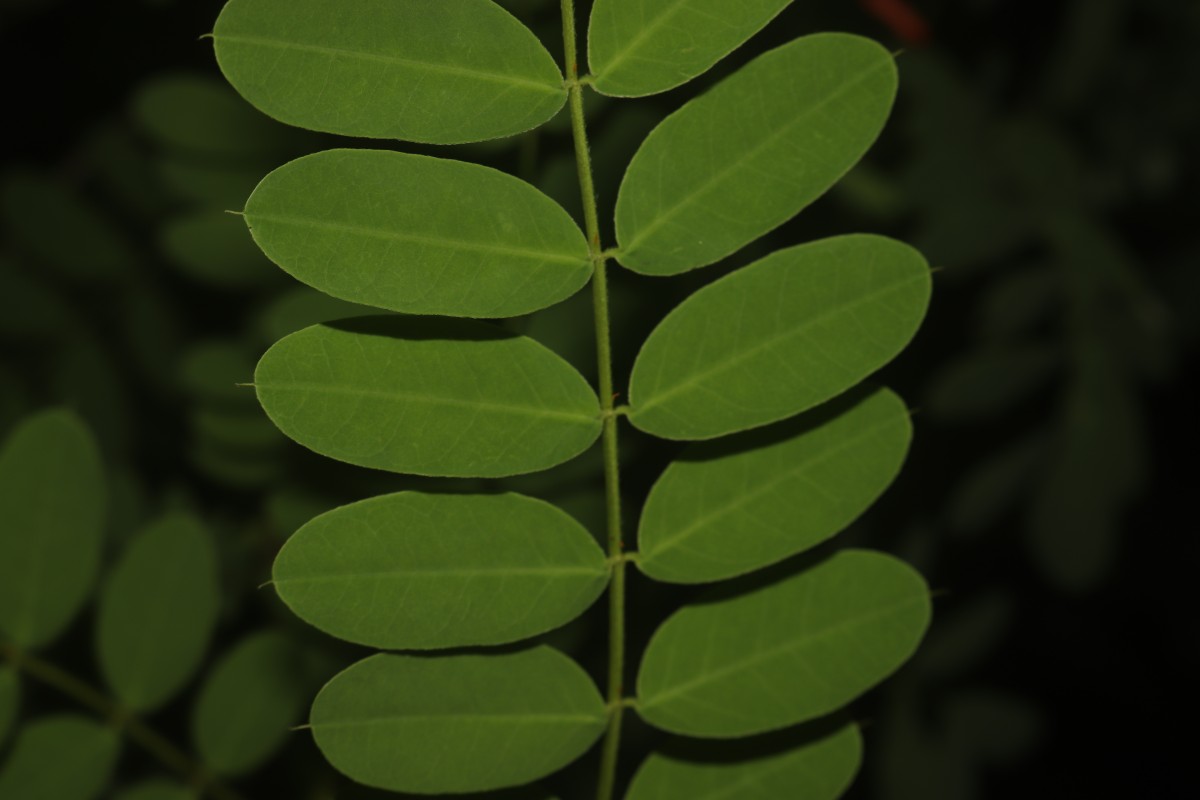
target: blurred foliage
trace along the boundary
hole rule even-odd
[[[617,106],[588,95],[601,215],[611,210],[625,163],[663,114],[764,50],[809,30],[854,30],[901,48],[902,98],[877,153],[801,217],[718,266],[668,284],[621,271],[612,277],[615,374],[627,376],[635,345],[689,291],[776,248],[831,231],[876,230],[914,242],[939,269],[932,314],[914,349],[886,375],[917,410],[912,466],[851,539],[901,553],[940,587],[930,642],[893,685],[856,706],[872,761],[849,797],[928,800],[1089,795],[1166,796],[1183,781],[1179,747],[1156,750],[1141,734],[1179,714],[1177,688],[1200,664],[1190,627],[1187,567],[1198,553],[1183,513],[1189,474],[1169,462],[1189,456],[1194,404],[1183,391],[1200,339],[1200,246],[1194,233],[1200,129],[1200,6],[1188,0],[1076,0],[1053,4],[911,0],[927,24],[929,43],[918,47],[875,2],[798,4],[694,87]],[[313,685],[357,653],[303,628],[262,585],[279,544],[307,519],[335,505],[397,488],[441,489],[442,482],[373,473],[316,458],[275,432],[247,387],[258,355],[284,333],[360,310],[291,283],[255,249],[237,213],[259,178],[276,165],[339,140],[293,131],[256,113],[222,82],[204,40],[220,2],[9,0],[0,5],[0,41],[14,85],[0,194],[0,437],[40,408],[73,408],[97,437],[108,499],[102,586],[155,522],[182,514],[202,527],[215,552],[220,589],[216,629],[195,674],[162,706],[145,712],[145,723],[249,797],[344,798],[381,796],[334,776],[296,725]],[[0,782],[26,780],[76,752],[91,754],[57,797],[180,798],[190,796],[153,752],[111,738],[103,716],[33,676],[0,666]],[[483,161],[534,182],[578,217],[580,211],[566,121],[563,115],[538,131],[498,142],[416,150]],[[591,451],[557,472],[455,487],[517,490],[558,502],[597,533],[603,516],[599,458]],[[564,304],[504,323],[545,343],[589,375],[595,372],[586,292]],[[107,685],[97,653],[98,608],[89,607],[39,658],[98,688]],[[622,455],[631,516],[674,450],[632,432]],[[670,608],[652,583],[631,577],[631,648],[636,652]],[[595,612],[544,638],[596,669],[604,620]],[[556,2],[501,0],[559,54]],[[594,766],[587,758],[545,787],[565,798],[584,797]],[[626,735],[625,777],[662,735],[633,722]],[[73,75],[28,75],[47,53],[71,62]],[[1092,775],[1094,763],[1111,765],[1115,774]]]

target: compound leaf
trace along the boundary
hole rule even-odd
[[[244,214],[256,242],[269,257],[297,279],[342,300],[408,313],[480,317],[507,317],[528,313],[557,303],[582,288],[592,273],[587,242],[577,225],[559,205],[527,183],[497,170],[464,162],[386,151],[340,149],[313,154],[289,163],[269,174],[249,198]]]
[[[822,34],[805,37],[760,56],[725,81],[672,114],[649,135],[629,165],[616,202],[616,227],[619,263],[644,274],[671,275],[718,261],[789,219],[820,196],[855,164],[878,136],[889,113],[897,86],[895,64],[886,50],[870,40],[846,34]]]
[[[596,90],[606,95],[634,97],[666,91],[700,75],[755,34],[789,4],[792,0],[740,0],[734,4],[727,0],[598,0],[593,6],[588,30],[589,62]]]
[[[40,719],[26,725],[15,742],[11,753],[0,771],[0,798],[45,798],[49,800],[92,800],[100,796],[106,787],[116,765],[120,749],[120,736],[115,728],[98,724],[80,716],[64,714]]]
[[[46,645],[59,636],[80,610],[93,589],[100,563],[107,496],[102,464],[95,439],[74,412],[51,409],[28,418],[12,433],[0,451],[0,599],[0,632],[19,648],[32,649]]]
[[[841,531],[872,504],[898,474],[912,436],[906,405],[890,391],[879,390],[848,408],[844,402],[788,423],[785,437],[755,437],[734,449],[724,442],[695,446],[670,465],[652,489],[643,511],[639,532],[639,569],[654,579],[683,583],[719,580],[757,569],[811,547]]]
[[[630,383],[630,422],[644,431],[669,439],[706,439],[784,419],[840,394],[891,360],[912,339],[927,309],[931,287],[930,270],[919,253],[901,242],[874,235],[846,235],[782,250],[701,289],[673,310],[649,336],[635,362]]]
[[[911,567],[889,556],[869,551],[847,550],[787,579],[733,598],[689,606],[670,617],[653,636],[645,652],[638,674],[638,713],[652,725],[676,733],[705,737],[741,737],[784,727],[824,715],[844,705],[883,680],[912,655],[930,620],[930,602],[927,584]]]
[[[265,631],[247,637],[223,657],[209,673],[197,699],[192,721],[192,732],[197,750],[205,765],[218,774],[234,776],[249,772],[270,758],[282,745],[302,711],[308,689],[302,672],[301,655],[287,636],[279,632]]]
[[[625,800],[775,800],[784,797],[801,797],[805,800],[835,800],[848,788],[860,766],[862,758],[862,742],[857,726],[848,724],[835,732],[786,752],[745,761],[687,761],[652,752],[633,779]]]
[[[601,425],[598,399],[583,377],[562,359],[534,341],[482,323],[440,318],[364,317],[304,329],[281,340],[266,352],[254,373],[258,397],[268,415],[285,434],[322,455],[362,466],[432,476],[455,477],[498,477],[546,469],[580,454],[598,437]]]
[[[388,790],[423,793],[487,791],[527,783],[559,769],[577,758],[597,740],[607,725],[603,701],[588,675],[568,657],[547,646],[508,654],[429,657],[378,654],[356,663],[332,679],[317,696],[310,717],[316,743],[333,766],[360,783]]]
[[[533,33],[506,11],[488,0],[338,0],[229,0],[214,26],[216,58],[226,78],[249,102],[276,119],[300,127],[352,136],[448,144],[499,138],[528,130],[550,119],[564,105],[567,94],[557,65]]]
[[[183,514],[172,514],[152,524],[131,543],[109,577],[100,595],[97,625],[98,656],[102,673],[124,706],[139,713],[155,710],[173,697],[194,674],[206,652],[217,620],[219,601],[217,558],[211,537],[198,520]]]
[[[513,642],[563,625],[586,610],[604,589],[608,579],[607,559],[590,534],[566,513],[545,502],[517,494],[487,495],[441,495],[404,492],[368,499],[323,513],[299,529],[280,551],[274,566],[274,588],[295,614],[331,635],[382,649],[425,649]]]

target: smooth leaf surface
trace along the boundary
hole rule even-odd
[[[33,649],[46,645],[60,635],[82,607],[93,588],[99,568],[106,511],[106,489],[103,470],[95,439],[74,412],[51,409],[28,418],[10,435],[0,451],[0,580],[0,633],[20,648]]]
[[[586,610],[604,589],[608,579],[607,559],[590,534],[574,519],[548,503],[520,495],[440,495],[404,492],[368,499],[326,512],[305,524],[288,541],[276,558],[273,575],[275,590],[296,615],[335,637],[383,649],[424,649],[509,643],[561,626]]]
[[[796,575],[733,598],[687,606],[668,619],[651,638],[638,673],[638,713],[652,725],[675,733],[705,737],[741,737],[784,727],[824,715],[848,703],[887,677],[911,656],[928,625],[931,611],[928,589],[922,577],[909,566],[887,555],[848,549]]]
[[[513,317],[552,305],[579,291],[593,272],[586,239],[570,216],[556,203],[525,182],[497,170],[459,161],[386,151],[341,149],[322,152],[288,163],[268,175],[248,199],[244,215],[256,242],[273,261],[299,280],[340,299],[406,313],[482,317]]]
[[[20,708],[21,688],[19,676],[15,670],[8,666],[0,666],[0,748],[4,745],[16,719]]]
[[[615,211],[619,263],[644,274],[671,275],[716,262],[788,220],[820,196],[860,159],[882,130],[898,86],[895,66],[889,53],[873,41],[845,34],[821,34],[805,37],[764,54],[712,89],[672,114],[649,135],[633,159],[622,182]]]
[[[597,740],[606,726],[605,706],[593,682],[579,666],[557,650],[542,646],[514,653],[436,657],[374,655],[348,668],[327,684],[315,700],[310,720],[317,744],[332,765],[358,782],[387,790],[426,793],[485,791],[523,784],[540,778],[575,760]]]
[[[789,796],[807,800],[834,800],[842,795],[849,786],[858,770],[862,759],[862,742],[857,726],[850,724],[831,734],[789,751],[748,761],[708,762],[687,761],[655,753],[649,756],[636,773],[624,800],[778,800]]]
[[[0,770],[0,797],[25,800],[92,800],[99,797],[107,785],[116,764],[120,749],[120,735],[116,730],[77,715],[59,715],[39,719],[25,726]]]
[[[493,326],[470,321],[433,318],[366,317],[307,328],[276,343],[261,359],[254,376],[258,397],[267,414],[285,434],[322,455],[366,467],[431,476],[458,477],[498,477],[546,469],[578,455],[598,437],[601,428],[598,399],[583,377],[561,358],[533,340],[508,334]]]
[[[219,660],[209,673],[197,699],[192,721],[192,733],[196,748],[204,764],[218,774],[234,776],[249,772],[270,758],[283,744],[303,710],[307,690],[302,672],[301,655],[288,636],[279,632],[267,631],[250,635]]]
[[[592,10],[588,32],[589,62],[596,90],[608,95],[634,97],[666,91],[700,75],[755,34],[789,4],[789,0],[596,0]]]
[[[352,136],[451,144],[503,137],[531,129],[551,118],[565,103],[566,93],[558,66],[533,33],[490,0],[341,0],[229,0],[214,28],[216,58],[226,78],[249,102],[272,117],[299,127]]]
[[[879,390],[852,405],[818,410],[788,426],[788,436],[759,442],[761,436],[735,449],[724,442],[694,446],[670,465],[653,487],[644,508],[639,529],[639,569],[654,579],[684,583],[718,580],[757,569],[814,546],[844,529],[872,504],[898,474],[911,440],[911,425],[905,403],[890,391]]]
[[[925,314],[931,290],[930,269],[919,253],[901,242],[874,235],[848,235],[782,250],[702,288],[674,309],[651,333],[636,360],[630,382],[630,422],[644,431],[669,439],[707,439],[784,419],[839,395],[888,362],[910,342]]]
[[[97,650],[102,674],[124,706],[135,712],[153,711],[171,699],[195,673],[208,647],[217,620],[219,601],[217,557],[210,535],[196,518],[176,513],[154,522],[132,541],[106,581],[100,596],[97,624]]]

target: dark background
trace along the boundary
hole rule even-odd
[[[668,283],[619,274],[614,279],[618,387],[644,334],[687,292],[778,247],[852,230],[877,231],[911,241],[938,267],[932,310],[914,345],[880,376],[915,406],[917,438],[905,472],[881,502],[835,544],[860,543],[897,553],[921,568],[936,591],[934,627],[916,660],[852,709],[864,728],[868,760],[850,797],[938,800],[965,798],[1184,797],[1196,792],[1189,766],[1200,651],[1192,597],[1198,547],[1193,505],[1196,400],[1188,387],[1200,332],[1197,144],[1200,130],[1200,4],[1186,0],[893,0],[808,0],[795,5],[709,75],[658,97],[591,107],[601,206],[610,207],[622,167],[653,122],[763,50],[810,32],[839,29],[869,35],[898,51],[902,85],[894,119],[862,166],[799,218],[722,264]],[[184,72],[221,84],[206,34],[221,5],[207,0],[0,0],[5,152],[0,191],[0,434],[31,410],[60,402],[76,407],[91,424],[130,499],[114,526],[117,540],[162,508],[196,508],[221,532],[231,601],[222,637],[266,623],[280,625],[337,664],[356,655],[306,631],[260,591],[275,548],[298,523],[325,506],[416,483],[330,464],[268,433],[251,396],[234,388],[269,343],[271,302],[295,288],[281,273],[238,248],[210,257],[246,271],[213,270],[171,247],[166,230],[184,215],[220,208],[221,193],[173,183],[164,164],[174,159],[253,178],[293,156],[284,146],[273,158],[172,150],[139,101],[154,83]],[[521,173],[575,211],[569,138],[554,124],[536,137],[493,147],[423,148]],[[295,734],[280,755],[240,784],[253,797],[343,797],[354,791],[327,772],[305,734]],[[633,578],[632,652],[687,594]],[[585,470],[523,489],[554,499],[591,523],[598,508],[596,477]],[[629,518],[673,449],[629,434]],[[596,609],[552,639],[599,673],[604,615]],[[579,318],[513,321],[588,366],[589,356],[566,328]],[[560,52],[556,3],[505,2],[533,25],[553,52]],[[596,767],[594,754],[546,784],[568,798],[580,796]],[[632,719],[622,760],[626,778],[658,736]],[[55,656],[89,675],[87,622]],[[210,432],[204,412],[219,407],[246,423],[252,433]],[[158,720],[164,731],[183,730],[182,703]],[[121,778],[144,773],[142,755],[128,750]],[[339,140],[315,136],[293,145],[311,151]],[[38,693],[25,713],[63,704]]]

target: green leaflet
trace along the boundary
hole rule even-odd
[[[565,103],[566,91],[556,63],[530,30],[490,0],[355,0],[229,0],[214,28],[216,58],[226,78],[248,101],[272,117],[299,127],[353,136],[448,144],[499,138],[528,130],[550,119]]]
[[[405,492],[372,498],[329,511],[308,522],[290,538],[275,560],[273,579],[277,592],[294,613],[327,633],[357,643],[385,649],[426,649],[514,642],[561,626],[586,610],[606,587],[609,572],[605,554],[579,522],[548,503],[519,495],[440,495]]]
[[[92,800],[99,797],[104,790],[115,767],[120,749],[120,734],[114,729],[75,715],[57,715],[39,719],[26,725],[16,740],[8,758],[0,768],[0,797],[26,800]]]
[[[596,90],[607,95],[635,97],[666,91],[702,74],[760,30],[792,0],[597,0],[593,6],[588,31],[589,62]]]
[[[593,272],[587,242],[577,225],[559,205],[527,183],[497,170],[464,162],[387,151],[339,149],[302,157],[268,174],[246,203],[245,217],[256,242],[269,257],[297,279],[342,300],[408,313],[480,317],[516,316],[550,306],[579,291]]]
[[[848,788],[859,768],[862,758],[862,742],[857,726],[848,724],[833,733],[789,751],[746,761],[712,762],[685,761],[653,752],[638,770],[624,800],[776,800],[793,797],[809,800],[835,800]]]
[[[16,719],[20,707],[21,691],[21,685],[18,673],[12,668],[8,666],[0,666],[0,749],[4,745]]]
[[[544,645],[515,653],[434,657],[376,655],[356,663],[332,679],[319,693],[312,708],[311,723],[316,743],[333,766],[358,782],[383,789],[421,793],[459,793],[491,790],[530,782],[559,769],[579,757],[604,731],[607,716],[600,694],[586,673],[568,657]]]
[[[281,277],[255,246],[243,223],[235,216],[222,211],[202,210],[175,218],[163,226],[160,236],[160,248],[172,264],[190,277],[210,285],[225,288],[250,288],[272,283]]]
[[[841,402],[789,423],[783,431],[771,430],[737,443],[726,441],[694,446],[669,466],[654,486],[644,507],[639,532],[639,569],[654,579],[684,583],[718,580],[754,570],[811,547],[841,531],[872,504],[898,474],[911,439],[911,427],[905,403],[888,390],[879,390],[849,407]]]
[[[197,699],[192,720],[192,733],[196,748],[204,764],[220,775],[239,775],[251,771],[272,756],[282,745],[302,712],[307,690],[302,672],[301,655],[287,636],[280,632],[266,631],[250,635],[224,656],[208,674]]]
[[[844,705],[883,680],[912,655],[928,624],[931,610],[928,589],[920,574],[892,557],[869,551],[845,550],[794,576],[739,596],[685,607],[667,620],[650,640],[638,673],[638,713],[652,725],[676,733],[706,737],[739,737],[781,728],[824,715]]]
[[[874,235],[848,235],[782,250],[702,288],[673,310],[649,336],[635,362],[630,383],[630,422],[644,431],[670,439],[707,439],[783,419],[839,395],[888,362],[908,344],[924,317],[931,289],[930,271],[921,254],[901,242]]]
[[[254,375],[259,400],[270,417],[285,434],[322,455],[362,466],[429,476],[458,477],[499,477],[546,469],[580,454],[600,433],[599,401],[582,376],[559,357],[534,341],[482,323],[438,318],[364,317],[308,328],[284,338],[265,353]]]
[[[0,450],[0,518],[5,522],[0,532],[0,634],[22,649],[34,649],[47,645],[59,636],[79,611],[92,591],[99,567],[106,510],[106,488],[100,456],[94,438],[74,412],[52,409],[27,418],[9,437]]]
[[[196,792],[173,781],[164,779],[153,779],[144,781],[120,791],[114,796],[114,800],[196,800]]]
[[[760,56],[714,88],[672,114],[651,133],[633,159],[621,185],[616,208],[617,260],[631,269],[649,275],[671,275],[716,262],[788,220],[822,194],[859,160],[880,132],[889,113],[897,86],[895,64],[885,49],[870,40],[845,34],[821,34],[805,37]]]
[[[217,620],[219,597],[216,551],[208,533],[196,519],[179,513],[159,519],[133,540],[109,577],[100,596],[97,625],[97,647],[101,671],[125,708],[141,713],[156,710],[172,698],[194,674],[207,650]]]

